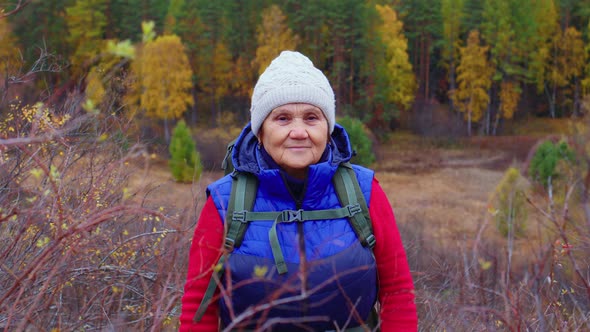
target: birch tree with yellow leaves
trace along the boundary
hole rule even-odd
[[[550,61],[551,57],[554,53],[553,41],[560,32],[558,10],[554,0],[539,0],[531,14],[533,16],[536,28],[534,37],[531,42],[534,46],[532,51],[529,56],[529,64],[531,76],[537,88],[537,92],[547,91],[546,79],[550,70]]]
[[[479,122],[488,106],[490,99],[488,91],[492,83],[491,76],[493,72],[488,59],[488,55],[489,47],[480,45],[479,31],[473,29],[469,34],[466,47],[460,47],[460,63],[457,69],[458,88],[450,93],[456,106],[459,111],[464,113],[464,116],[467,121],[467,134],[471,136],[473,122]]]
[[[573,94],[571,101],[572,107],[572,113],[577,114],[580,110],[581,106],[580,87],[586,65],[587,57],[584,42],[582,39],[582,33],[574,27],[568,27],[564,32],[561,42],[559,43],[560,55],[560,62],[563,69],[562,73],[565,79],[567,84],[572,86]]]
[[[382,21],[382,23],[377,30],[384,46],[383,70],[381,72],[385,75],[381,79],[385,84],[381,88],[385,89],[385,95],[388,102],[392,103],[400,110],[407,110],[411,105],[414,99],[417,85],[408,54],[408,42],[403,32],[403,24],[399,19],[396,11],[386,5],[376,5],[376,8]]]
[[[175,35],[158,36],[155,40],[146,42],[137,57],[135,66],[138,71],[135,84],[135,93],[139,93],[139,108],[147,117],[164,121],[165,136],[167,143],[170,138],[169,121],[180,118],[194,101],[190,92],[192,85],[192,71],[182,43],[179,37]]]
[[[521,93],[521,89],[517,83],[513,81],[505,80],[501,82],[500,87],[499,97],[500,103],[498,111],[496,114],[496,117],[493,129],[493,133],[495,136],[499,124],[501,119],[512,119],[517,108]]]
[[[256,50],[256,56],[254,60],[255,66],[257,66],[259,76],[263,72],[273,59],[278,56],[282,50],[296,50],[301,38],[291,30],[287,25],[285,15],[277,5],[272,5],[262,12],[262,23],[257,30],[257,42],[258,46]]]

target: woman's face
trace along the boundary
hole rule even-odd
[[[283,105],[273,110],[264,121],[259,133],[259,138],[265,149],[277,164],[283,168],[290,175],[300,179],[305,177],[308,166],[319,161],[326,147],[328,140],[328,124],[323,112],[317,107],[309,104],[297,103]]]

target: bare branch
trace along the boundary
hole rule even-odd
[[[0,19],[2,19],[15,14],[23,9],[32,2],[30,1],[32,0],[19,0],[17,4],[16,3],[15,8],[10,11],[6,12],[3,11],[5,10],[0,10]]]

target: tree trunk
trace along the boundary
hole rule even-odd
[[[549,108],[550,114],[552,118],[555,118],[555,105],[554,94],[550,93],[549,89],[547,86],[547,84],[545,84],[545,90],[549,103]],[[553,91],[555,91],[555,84],[553,84]]]
[[[424,83],[425,85],[424,78],[425,74],[424,73],[425,66],[424,37],[423,32],[418,39],[419,39],[419,65],[418,63],[419,69],[419,91],[418,95],[423,98],[425,89]]]
[[[191,115],[190,113],[190,117],[191,125],[196,126],[198,120],[197,113],[197,98],[198,100],[196,89],[194,85],[193,85],[191,89],[191,92],[193,100],[193,104],[190,109]]]
[[[497,112],[495,119],[495,122],[493,127],[493,131],[492,135],[495,136],[497,135],[497,129],[499,125],[501,116],[500,112]]]
[[[574,101],[573,106],[572,113],[574,116],[578,116],[579,115],[580,105],[579,86],[579,80],[576,76],[574,79],[575,80],[574,85]]]
[[[333,41],[334,52],[333,63],[332,71],[334,76],[333,85],[336,101],[336,109],[341,109],[343,98],[343,68],[345,63],[344,50],[344,41],[341,35],[341,31],[337,31]]]
[[[551,114],[552,118],[555,118],[556,116],[556,94],[557,86],[555,83],[553,86],[552,93],[551,110]]]
[[[349,82],[349,105],[354,105],[354,56],[353,58],[352,53],[351,51],[350,58],[350,74],[348,78]]]
[[[451,54],[450,62],[449,77],[449,83],[450,91],[454,91],[456,89],[455,74],[455,67],[453,54]],[[448,98],[449,106],[451,111],[455,111],[454,106],[454,104],[452,98]]]
[[[165,117],[164,120],[165,139],[165,140],[168,145],[170,143],[170,139],[169,124],[167,117]]]
[[[491,108],[489,103],[486,108],[485,121],[483,131],[484,135],[486,135],[486,136],[490,134],[491,118]]]
[[[468,110],[468,114],[467,129],[467,133],[470,138],[471,136],[471,110]]]
[[[430,77],[429,79],[430,65],[430,56],[429,52],[431,40],[431,38],[430,34],[426,34],[426,40],[424,52],[425,56],[424,85],[424,98],[428,100],[429,98],[430,91],[429,90],[429,83]]]
[[[585,178],[583,183],[582,194],[581,204],[583,208],[585,216],[588,229],[590,229],[590,170],[589,168],[586,172]],[[586,158],[587,165],[588,164],[590,164],[590,158]]]
[[[468,113],[467,126],[467,132],[469,137],[471,137],[471,128],[472,110],[472,98],[471,96],[468,104],[467,115]]]

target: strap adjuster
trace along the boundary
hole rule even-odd
[[[225,240],[224,244],[224,248],[229,252],[232,252],[234,250],[235,242],[233,239],[226,237]]]
[[[298,209],[300,210],[285,210],[281,212],[282,222],[286,222],[303,221],[303,215],[302,217],[303,209]]]
[[[355,204],[353,205],[348,205],[346,206],[351,217],[357,214],[358,213],[362,212],[362,210],[359,204]]]
[[[241,211],[234,211],[232,215],[232,221],[234,222],[247,223],[246,218],[247,211],[243,210]]]
[[[376,240],[373,234],[370,234],[365,240],[367,246],[372,249],[375,245],[376,244]]]

